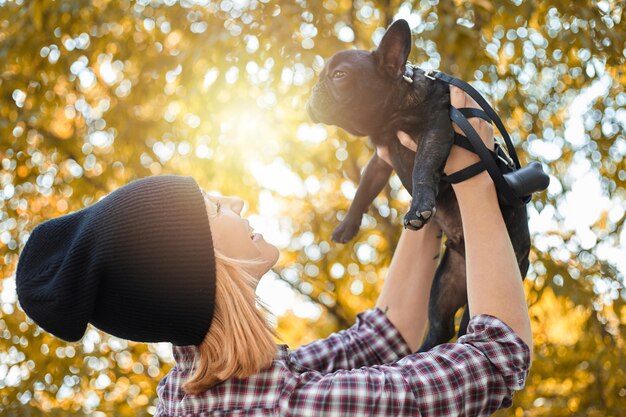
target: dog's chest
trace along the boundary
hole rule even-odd
[[[400,179],[404,187],[411,193],[412,187],[412,174],[415,161],[415,151],[417,147],[416,143],[410,140],[403,140],[397,137],[393,137],[393,139],[387,142],[383,142],[385,145],[377,145],[373,139],[372,142],[376,148],[376,151],[379,157],[391,165]]]

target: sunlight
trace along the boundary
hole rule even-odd
[[[265,165],[255,161],[252,162],[250,170],[259,183],[265,188],[273,191],[283,196],[288,196],[292,195],[301,198],[305,196],[306,192],[304,185],[299,176],[289,169],[282,159],[276,159],[271,164]]]
[[[220,117],[220,142],[239,147],[248,151],[255,150],[254,154],[258,151],[263,151],[261,155],[268,156],[265,152],[275,139],[277,128],[269,122],[274,119],[267,111],[254,104],[242,102],[232,104]]]

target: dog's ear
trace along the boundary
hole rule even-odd
[[[383,37],[378,48],[373,53],[378,67],[392,77],[398,77],[404,73],[405,65],[411,49],[411,31],[407,21],[400,19],[390,25]]]

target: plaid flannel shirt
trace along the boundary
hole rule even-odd
[[[500,408],[511,407],[513,392],[524,388],[529,368],[529,348],[509,326],[493,315],[477,315],[470,320],[467,333],[454,343],[443,344],[423,353],[412,353],[399,332],[380,309],[374,308],[358,314],[356,325],[291,351],[286,345],[280,345],[275,359],[269,368],[248,378],[225,381],[198,395],[186,395],[181,386],[192,373],[197,350],[195,346],[172,346],[176,364],[157,386],[159,402],[155,416],[298,416],[422,416],[426,417],[463,416],[488,416]]]

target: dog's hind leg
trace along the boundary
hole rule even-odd
[[[454,320],[455,314],[461,306],[467,304],[467,299],[465,273],[465,259],[461,253],[447,246],[442,259],[435,273],[430,295],[429,306],[429,329],[425,340],[418,351],[423,352],[448,341],[454,336],[455,332]]]

